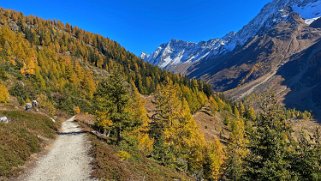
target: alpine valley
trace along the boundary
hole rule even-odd
[[[321,120],[321,92],[319,91],[321,87],[320,81],[321,69],[321,0],[274,0],[262,9],[258,15],[238,32],[232,32],[221,38],[195,43],[178,40],[173,40],[158,47],[156,51],[149,55],[143,53],[141,57],[143,60],[167,70],[177,73],[184,74],[191,78],[199,78],[212,85],[214,90],[220,92],[224,92],[226,96],[235,100],[239,100],[252,95],[261,94],[267,92],[275,94],[287,107],[302,110],[311,110],[317,119]]]
[[[241,180],[272,181],[276,180],[289,181],[321,181],[321,125],[315,120],[321,120],[321,0],[271,0],[252,21],[238,32],[229,33],[221,38],[196,43],[174,40],[162,45],[151,56],[145,53],[139,58],[116,41],[131,42],[132,35],[113,40],[78,27],[76,22],[64,23],[59,20],[48,20],[35,16],[24,16],[26,6],[32,13],[44,12],[54,19],[62,15],[86,24],[86,29],[98,26],[106,31],[100,33],[111,37],[115,32],[132,31],[118,25],[140,26],[139,21],[146,18],[145,11],[139,19],[135,13],[129,13],[138,6],[150,13],[152,21],[142,21],[149,26],[169,21],[179,28],[178,33],[183,33],[173,14],[184,15],[180,10],[189,11],[188,5],[181,8],[180,0],[142,1],[98,1],[80,1],[70,0],[67,4],[62,0],[39,2],[2,0],[0,6],[21,8],[23,12],[0,8],[0,181],[15,180],[31,181],[60,180],[166,181],[236,181]],[[197,9],[201,12],[213,9],[206,6],[231,5],[223,1],[208,1]],[[150,8],[150,4],[158,6],[168,5],[173,12],[168,13],[168,19],[162,16],[163,9]],[[154,33],[162,37],[164,32],[155,32],[141,28],[137,34]],[[149,44],[135,41],[133,50]],[[47,4],[58,5],[54,9]],[[200,0],[189,0],[197,4]],[[94,17],[96,21],[85,21]]]

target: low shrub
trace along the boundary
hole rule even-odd
[[[119,151],[118,150],[117,155],[122,161],[127,160],[131,158],[131,156],[128,152],[124,151]]]
[[[2,177],[6,177],[14,175],[18,172],[17,168],[25,163],[29,158],[31,154],[39,152],[45,142],[45,139],[53,139],[55,136],[55,132],[57,129],[57,125],[53,121],[46,117],[42,115],[31,113],[19,111],[0,111],[0,115],[4,115],[10,119],[10,122],[6,124],[4,123],[0,123],[0,181]]]

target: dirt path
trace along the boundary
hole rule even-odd
[[[90,180],[90,174],[91,170],[90,163],[91,159],[88,154],[90,148],[90,144],[86,137],[86,134],[80,134],[81,130],[76,122],[74,122],[74,117],[73,117],[63,123],[62,126],[61,131],[63,134],[58,136],[47,155],[45,155],[37,161],[35,168],[31,169],[21,180],[26,181],[42,181],[46,180],[55,181],[61,180],[68,181],[73,181]]]

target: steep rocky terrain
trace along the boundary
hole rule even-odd
[[[214,40],[205,41],[197,43],[181,41],[182,40],[172,40],[168,43],[162,44],[152,55],[148,55],[144,53],[141,54],[141,58],[150,63],[154,65],[158,65],[160,67],[174,72],[178,72],[185,73],[190,65],[211,55],[214,56],[222,53],[226,51],[222,46],[227,42],[227,40],[219,39],[212,39]]]
[[[297,94],[292,92],[299,91],[297,87],[294,91],[293,86],[302,88],[300,80],[293,77],[300,77],[305,74],[297,69],[304,67],[310,71],[316,71],[309,73],[316,76],[318,64],[308,64],[312,61],[310,57],[318,56],[317,51],[317,43],[321,37],[320,21],[321,11],[321,0],[275,0],[265,6],[257,16],[237,33],[231,33],[227,36],[221,39],[216,39],[220,44],[215,47],[216,53],[213,52],[213,47],[206,50],[196,51],[196,53],[200,53],[204,56],[193,61],[189,61],[190,57],[195,57],[194,54],[188,54],[185,47],[177,46],[162,46],[150,56],[146,55],[145,60],[153,64],[159,65],[159,63],[166,59],[166,66],[161,67],[174,72],[183,73],[193,78],[199,78],[206,81],[212,85],[215,91],[225,92],[227,96],[235,100],[242,99],[253,93],[272,92],[278,95],[281,100],[290,108],[313,110],[317,117],[319,106],[317,103],[321,99],[314,94],[312,89],[304,89],[306,95],[310,95],[311,102],[303,104],[296,98]],[[319,85],[320,81],[317,79],[312,79],[308,81],[311,87]],[[174,52],[184,52],[185,54],[179,60]],[[302,63],[295,68],[291,65],[293,61]],[[291,73],[291,77],[287,76],[282,76],[280,72],[284,72]],[[289,81],[288,79],[292,80],[291,86],[285,83]],[[307,77],[303,76],[302,81],[306,82]],[[313,70],[307,67],[314,66]]]
[[[203,60],[202,62],[193,66],[190,70],[189,75],[193,77],[199,77],[211,83],[216,91],[226,91],[256,80],[260,78],[263,79],[268,76],[275,74],[277,70],[290,60],[293,55],[313,45],[321,36],[321,30],[309,27],[300,17],[295,14],[291,14],[286,21],[281,22],[277,24],[267,32],[256,36],[252,39],[244,46],[226,55],[212,59]],[[263,80],[259,80],[261,84]]]
[[[193,67],[189,76],[196,76],[208,81],[218,91],[227,91],[226,94],[233,99],[241,99],[253,93],[271,92],[277,95],[288,107],[303,110],[310,110],[314,112],[316,118],[320,119],[320,99],[316,90],[320,83],[318,76],[320,65],[318,62],[321,31],[319,28],[314,28],[315,24],[308,25],[296,14],[291,15],[292,20],[287,22],[282,22],[278,24],[268,32],[254,38],[243,47],[227,55],[213,59],[209,59],[198,64]]]
[[[245,45],[249,40],[258,35],[268,31],[277,23],[283,21],[287,21],[289,14],[294,13],[298,14],[304,21],[308,25],[312,23],[320,17],[321,17],[321,1],[315,0],[275,0],[266,5],[256,17],[246,25],[238,32],[231,32],[223,37],[197,43],[187,42],[180,40],[172,40],[169,42],[161,45],[151,54],[142,53],[140,58],[152,64],[157,65],[162,68],[176,72],[184,73],[188,73],[186,68],[182,70],[180,67],[188,67],[196,62],[200,62],[205,59],[217,57],[228,53],[234,50],[238,47]]]
[[[290,107],[301,109],[301,110],[306,109],[312,110],[317,118],[321,120],[321,99],[320,101],[321,93],[321,41],[318,41],[316,44],[293,57],[292,61],[286,64],[278,71],[277,75],[285,79],[281,83],[282,85],[287,87],[288,93],[283,95],[284,97],[284,102]]]
[[[235,96],[240,94],[244,89],[251,90],[251,93],[258,94],[262,92],[272,92],[276,94],[285,104],[289,108],[294,108],[300,110],[308,110],[314,112],[314,117],[320,120],[320,77],[320,49],[314,50],[312,48],[320,47],[320,42],[318,44],[305,51],[301,54],[292,61],[286,64],[272,77],[265,82],[254,88],[248,85],[228,91],[227,94]]]

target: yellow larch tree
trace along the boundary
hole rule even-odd
[[[204,158],[203,154],[205,143],[204,135],[200,133],[198,126],[192,116],[187,102],[179,93],[179,87],[169,83],[168,85],[158,90],[156,97],[156,103],[157,109],[155,114],[153,117],[153,135],[155,139],[155,148],[154,157],[158,159],[163,163],[191,173],[196,173],[201,170]]]
[[[228,156],[227,165],[227,172],[230,178],[234,180],[239,180],[242,176],[244,172],[244,159],[249,153],[248,147],[249,141],[246,136],[245,129],[245,125],[243,120],[238,118],[236,119],[231,121],[230,126],[231,133],[230,134],[230,139],[227,147],[229,158]]]
[[[27,75],[35,75],[36,71],[37,63],[37,59],[35,54],[32,50],[31,52],[29,52],[26,58],[23,63],[23,66],[20,71],[22,73],[20,74]]]
[[[4,85],[0,83],[0,103],[7,103],[9,100],[9,94],[8,90],[5,85]]]
[[[225,153],[224,148],[222,144],[218,138],[214,138],[213,142],[210,143],[207,148],[207,152],[205,162],[205,166],[204,170],[206,179],[215,181],[220,179],[222,174],[223,170],[222,168],[225,160]]]
[[[149,136],[150,126],[149,128],[150,122],[150,118],[149,120],[148,114],[145,107],[145,102],[138,91],[133,82],[131,84],[133,89],[131,102],[128,107],[126,111],[130,113],[131,118],[133,121],[138,123],[138,125],[131,131],[127,131],[127,132],[123,134],[126,134],[136,142],[138,150],[139,150],[146,155],[150,154],[152,152],[154,140]]]

